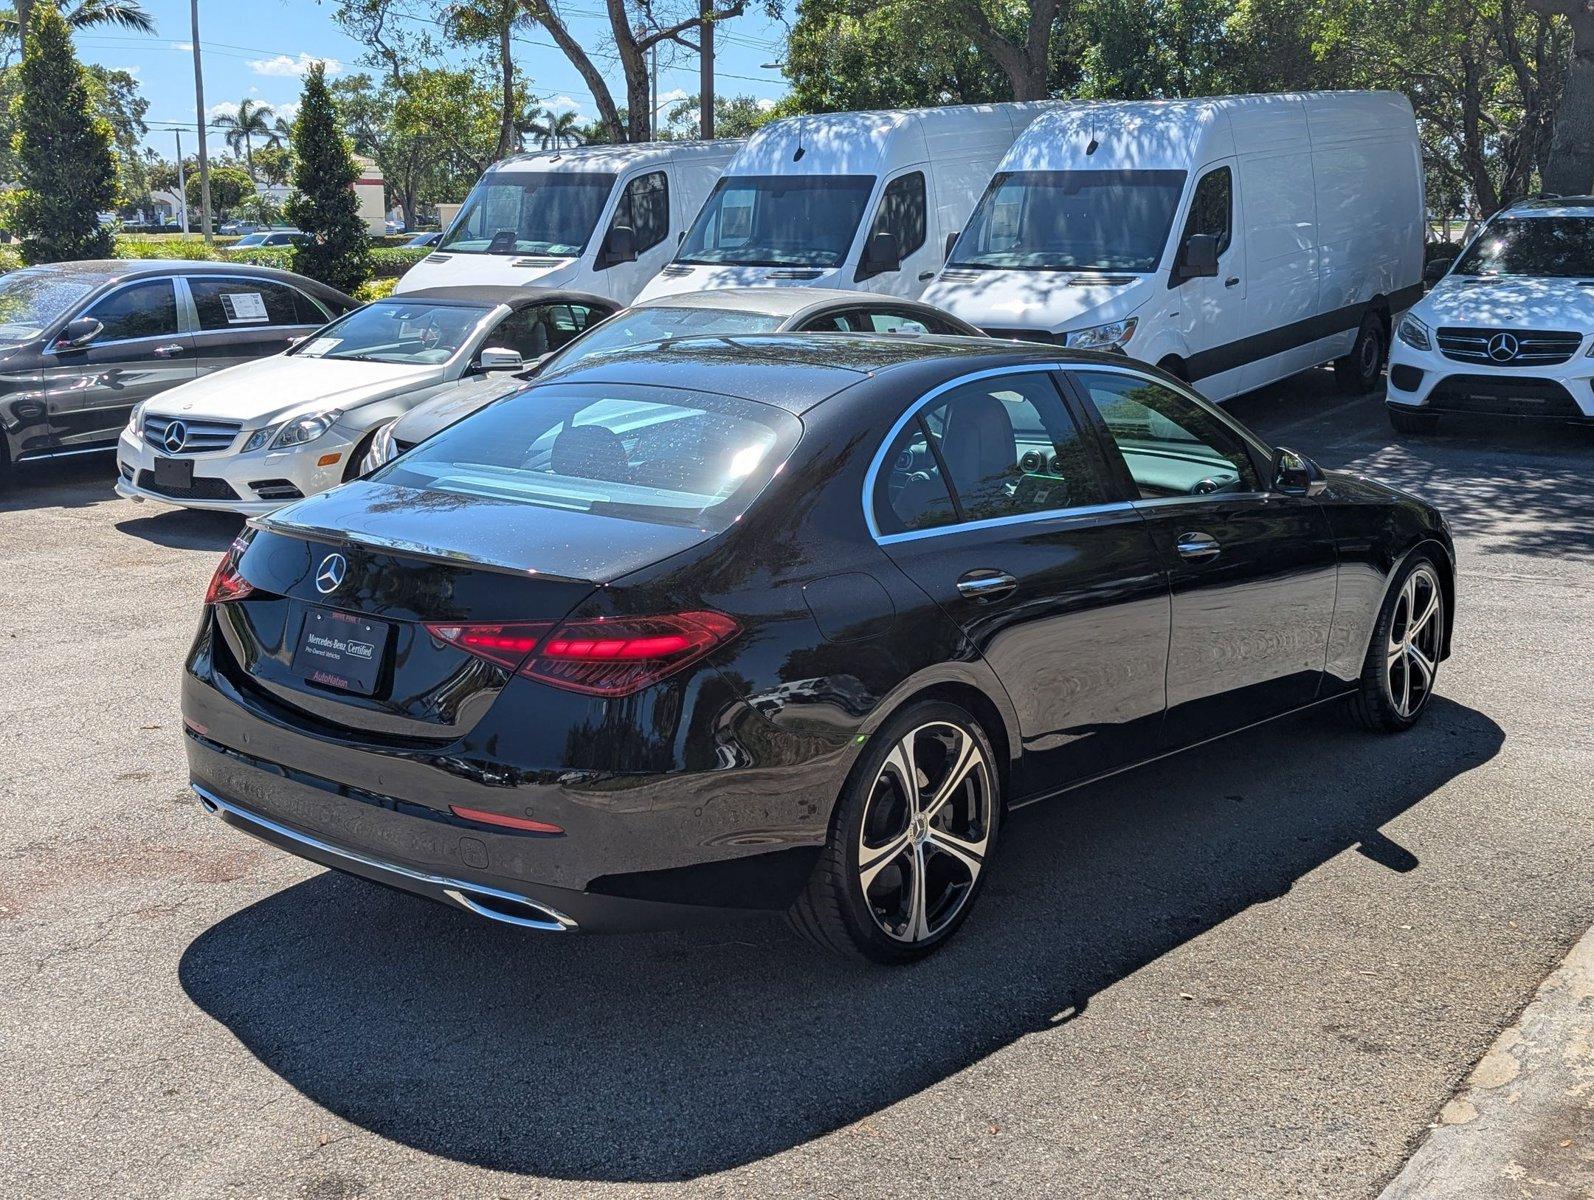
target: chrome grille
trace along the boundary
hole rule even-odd
[[[1502,367],[1560,365],[1572,358],[1582,343],[1583,335],[1577,332],[1490,328],[1441,327],[1436,334],[1440,350],[1446,357],[1456,361]]]
[[[242,427],[242,422],[199,418],[175,417],[147,414],[143,422],[143,438],[147,444],[167,454],[189,454],[227,450],[237,438]],[[173,426],[182,426],[181,430],[175,430]]]

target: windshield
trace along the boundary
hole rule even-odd
[[[369,304],[324,327],[317,335],[289,352],[306,357],[404,364],[442,364],[459,351],[492,308],[486,305],[442,304],[397,298]]]
[[[837,267],[846,259],[875,183],[874,176],[739,176],[721,178],[687,235],[675,261],[693,264],[762,266]]]
[[[1501,219],[1491,223],[1457,260],[1452,274],[1471,276],[1500,276],[1594,277],[1594,217],[1528,217]]]
[[[731,397],[671,389],[551,383],[499,401],[434,436],[371,477],[377,481],[412,488],[689,527],[719,530],[743,513],[793,447],[801,430],[796,419],[773,407]]]
[[[53,268],[15,271],[0,277],[0,344],[17,344],[33,340],[73,309],[102,283],[102,279],[62,274]]]
[[[546,362],[544,371],[570,364],[594,354],[620,350],[636,345],[692,336],[721,336],[778,331],[783,318],[761,313],[712,309],[667,307],[643,308],[623,312],[597,326]]]
[[[579,255],[586,246],[617,178],[614,174],[518,171],[495,171],[488,174],[473,188],[438,249],[455,253]]]
[[[253,233],[245,236],[239,239],[234,245],[235,248],[239,248],[257,246],[265,244],[269,235],[264,233]]]
[[[995,176],[948,261],[952,267],[1029,270],[1100,270],[1148,273],[1158,268],[1184,185],[1185,172],[1173,170],[1006,171]]]

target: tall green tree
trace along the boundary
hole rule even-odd
[[[81,0],[67,8],[63,14],[69,28],[75,30],[106,26],[112,26],[146,34],[155,32],[155,22],[138,0]],[[37,0],[16,0],[14,10],[0,14],[0,37],[7,45],[6,53],[9,58],[10,46],[27,28]]]
[[[521,121],[521,132],[534,140],[541,149],[546,150],[582,144],[584,140],[580,118],[572,111],[557,112],[538,106],[528,108]]]
[[[236,113],[217,115],[212,123],[225,130],[225,140],[235,156],[242,150],[250,177],[255,178],[253,150],[253,142],[256,138],[269,142],[273,136],[273,128],[269,119],[275,114],[271,106],[246,98],[239,103]]]
[[[498,74],[498,108],[499,124],[495,158],[503,159],[518,149],[516,123],[524,99],[513,59],[512,39],[516,31],[530,28],[535,22],[519,0],[454,0],[443,10],[443,26],[450,39],[458,45],[467,46],[491,43],[493,60]]]
[[[353,186],[359,175],[327,84],[324,63],[317,63],[307,72],[292,138],[294,191],[286,214],[301,230],[313,236],[311,241],[295,249],[295,267],[299,272],[350,293],[367,278],[369,263],[369,238],[360,216]]]
[[[17,125],[16,150],[22,194],[16,219],[26,261],[33,263],[108,257],[114,242],[110,229],[99,222],[100,213],[113,209],[117,196],[116,166],[111,151],[112,133],[107,123],[93,114],[84,73],[74,57],[68,25],[51,4],[39,4],[32,13],[15,112]]]

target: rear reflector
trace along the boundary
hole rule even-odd
[[[605,697],[630,695],[679,671],[739,633],[738,623],[721,613],[700,611],[642,617],[618,617],[564,622],[553,628],[550,622],[491,624],[426,624],[427,632],[476,656],[561,689]]]
[[[450,810],[455,816],[471,821],[531,832],[554,835],[565,833],[564,829],[557,825],[526,818],[503,815],[459,806],[451,805]]]
[[[235,540],[218,565],[210,581],[205,598],[206,605],[243,599],[254,591],[253,586],[244,579],[238,569],[238,560],[247,546],[247,542],[241,538]]]

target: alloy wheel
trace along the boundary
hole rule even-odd
[[[1386,675],[1391,703],[1401,718],[1409,719],[1418,712],[1431,694],[1434,686],[1443,634],[1442,592],[1435,572],[1425,564],[1415,568],[1404,582],[1391,617],[1386,657]]]
[[[924,942],[949,926],[967,902],[984,864],[990,836],[994,789],[991,768],[978,740],[968,731],[948,722],[933,722],[913,729],[894,746],[877,773],[866,804],[858,847],[859,880],[867,906],[877,925],[889,938],[906,943]]]

